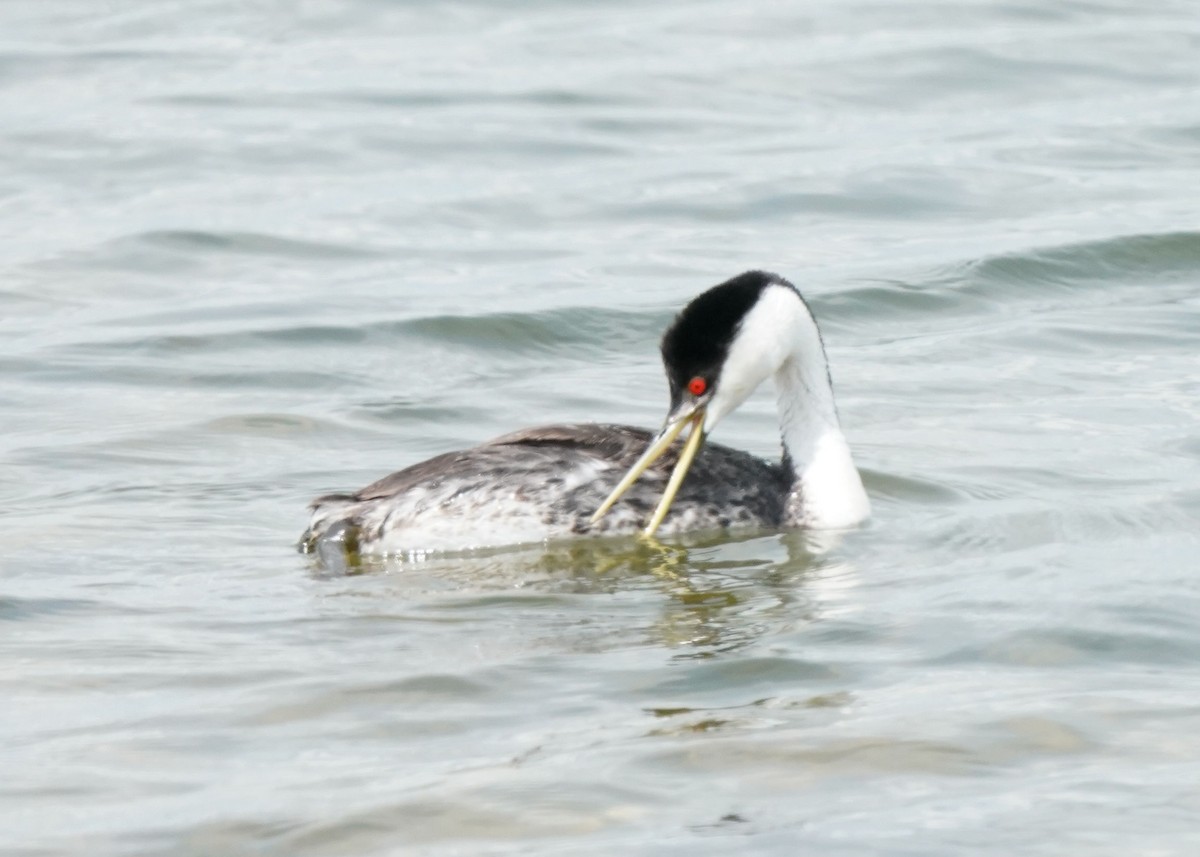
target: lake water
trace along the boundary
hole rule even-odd
[[[183,2],[46,0],[0,8],[0,850],[11,857],[69,854],[1191,855],[1200,852],[1200,24],[1194,0],[656,3]],[[824,328],[843,421],[875,506],[869,526],[819,550],[798,533],[648,545],[585,542],[336,573],[294,552],[310,498],[524,425],[585,419],[658,426],[667,402],[656,340],[675,310],[700,290],[750,267],[779,271],[803,288]],[[778,454],[774,402],[761,392],[715,438],[766,456]]]

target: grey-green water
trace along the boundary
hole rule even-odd
[[[43,1],[0,6],[0,845],[5,855],[764,854],[1195,854],[1200,847],[1200,194],[1200,15],[1193,0],[1077,2],[543,3]],[[589,544],[438,560],[355,576],[328,574],[292,551],[313,494],[355,486],[432,454],[532,423],[593,419],[657,425],[667,401],[655,341],[672,312],[696,291],[751,266],[778,270],[805,289],[825,329],[844,424],[874,499],[874,521],[830,551],[813,555],[797,533],[650,548]],[[775,454],[774,404],[763,394],[721,428],[720,441]]]

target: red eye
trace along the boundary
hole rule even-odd
[[[695,396],[699,396],[704,394],[708,387],[707,381],[703,377],[696,376],[691,379],[688,384],[688,391]]]

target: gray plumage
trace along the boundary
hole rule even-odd
[[[473,532],[498,524],[512,526],[547,539],[585,535],[630,535],[638,532],[658,501],[678,455],[680,443],[655,463],[608,515],[592,526],[588,518],[652,440],[651,432],[622,425],[581,424],[537,427],[508,434],[473,448],[443,454],[396,472],[356,492],[322,496],[312,503],[313,516],[299,546],[306,552],[316,551],[324,539],[341,542],[348,551],[370,553],[425,549],[421,533],[433,519],[461,530],[468,546]],[[685,531],[780,527],[792,477],[780,464],[772,464],[731,447],[709,443],[699,453],[660,531],[668,535]],[[413,540],[405,549],[405,530],[412,530]],[[480,532],[476,542],[487,544],[486,534]],[[390,549],[378,550],[386,537]]]

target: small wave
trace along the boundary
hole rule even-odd
[[[937,658],[931,662],[946,664],[988,662],[1008,665],[1073,668],[1086,664],[1135,664],[1159,667],[1169,664],[1190,664],[1194,662],[1194,647],[1187,634],[1165,633],[1155,629],[1067,628],[1039,628],[1018,631],[1000,636],[987,643],[965,646]]]
[[[38,619],[48,616],[55,616],[85,612],[94,612],[101,608],[111,606],[97,600],[78,598],[64,598],[48,597],[30,598],[11,596],[0,598],[0,622]]]
[[[232,256],[250,259],[291,260],[303,263],[374,260],[385,256],[384,251],[361,245],[295,238],[259,232],[188,230],[152,230],[122,235],[93,245],[73,248],[35,263],[30,267],[43,272],[116,271],[136,278],[193,272],[207,265],[215,268]]]
[[[969,288],[986,290],[999,286],[1023,285],[1040,289],[1092,286],[1098,282],[1145,283],[1169,283],[1193,279],[1200,275],[1200,232],[1173,233],[1126,236],[990,257],[968,264],[963,272]]]
[[[963,317],[987,317],[988,325],[994,325],[997,306],[1030,300],[1076,303],[1075,295],[1088,295],[1109,304],[1120,298],[1115,287],[1160,286],[1200,281],[1200,231],[1128,236],[1000,254],[935,270],[911,280],[874,280],[812,300],[822,321],[834,325],[858,325],[865,321],[920,320],[925,326],[943,326],[948,319],[960,324]],[[1157,290],[1153,300],[1163,302],[1171,297]]]
[[[238,349],[257,349],[266,344],[311,347],[323,345],[369,342],[401,345],[413,341],[435,342],[466,351],[518,356],[543,353],[603,355],[627,353],[628,348],[654,341],[666,318],[656,313],[577,307],[525,313],[487,313],[471,315],[440,315],[338,324],[301,324],[190,334],[165,334],[119,339],[70,346],[68,352],[125,353],[135,350],[144,357],[176,355],[185,352],[228,352]]]
[[[566,308],[534,313],[499,313],[479,315],[451,315],[433,316],[397,323],[395,332],[414,337],[434,340],[476,350],[526,353],[559,350],[563,348],[611,351],[656,336],[663,322],[651,314],[625,311],[588,308]]]
[[[145,232],[119,239],[119,243],[138,245],[175,252],[215,252],[311,258],[359,259],[376,257],[383,254],[364,247],[321,241],[295,239],[263,233],[233,231],[220,232],[189,230],[162,230]]]
[[[266,90],[246,93],[225,93],[193,92],[143,98],[143,103],[190,107],[259,110],[269,109],[306,110],[338,109],[347,106],[363,106],[406,111],[415,108],[442,108],[475,107],[491,105],[536,105],[552,107],[622,107],[640,104],[639,100],[633,96],[607,95],[579,89],[533,89],[502,92],[480,89],[445,88],[439,90],[423,87],[418,89],[369,89],[323,90],[295,92]]]

